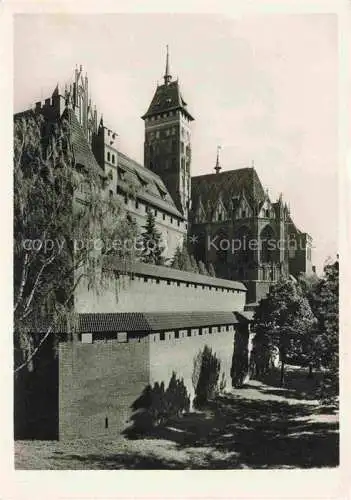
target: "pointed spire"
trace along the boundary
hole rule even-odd
[[[166,60],[166,66],[165,70],[164,81],[165,85],[168,85],[170,82],[172,78],[171,73],[170,75],[169,64],[169,49],[167,44],[166,49],[167,47]]]
[[[217,175],[220,172],[221,168],[219,158],[219,152],[221,148],[221,146],[217,146],[217,151],[216,164],[214,168],[214,169]]]

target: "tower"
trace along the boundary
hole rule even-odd
[[[176,205],[187,220],[190,205],[191,195],[191,135],[190,124],[194,119],[187,109],[187,105],[181,93],[178,80],[173,80],[170,73],[169,54],[167,45],[166,64],[163,84],[158,85],[148,110],[142,117],[145,124],[144,157],[144,165],[162,178]]]

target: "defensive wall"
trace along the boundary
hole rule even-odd
[[[106,261],[106,266],[111,271],[115,272],[115,277],[108,279],[103,287],[99,292],[87,286],[87,282],[82,278],[75,300],[75,312],[80,313],[96,312],[101,313],[132,312],[147,312],[216,311],[239,311],[244,309],[246,292],[246,288],[242,283],[181,271],[167,267],[138,263],[123,267],[111,261]]]
[[[156,382],[167,387],[174,371],[177,378],[183,380],[191,401],[195,398],[192,379],[195,357],[206,344],[221,361],[220,380],[230,389],[233,353],[236,333],[242,330],[246,288],[239,283],[162,267],[139,264],[122,268],[110,263],[116,273],[116,281],[124,279],[124,286],[119,286],[116,299],[115,290],[109,289],[97,296],[90,290],[79,288],[75,304],[79,317],[79,329],[74,341],[62,341],[59,346],[59,439],[115,435],[131,427],[134,411],[133,406],[148,385],[153,386]]]

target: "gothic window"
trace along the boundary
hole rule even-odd
[[[270,213],[268,208],[265,212],[266,219],[267,218],[271,217],[270,216]]]
[[[260,238],[260,244],[261,262],[266,263],[273,262],[275,259],[275,245],[274,234],[272,228],[268,225],[261,231]]]
[[[242,218],[246,218],[246,210],[242,210]]]
[[[251,242],[255,240],[253,240],[251,232],[247,226],[241,226],[236,232],[234,237],[235,245],[235,250],[234,250],[236,257],[237,262],[242,265],[246,265],[253,261],[253,246]]]

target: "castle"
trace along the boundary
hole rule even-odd
[[[218,154],[214,173],[192,177],[191,123],[194,119],[180,90],[179,81],[171,79],[168,50],[163,84],[158,86],[147,110],[142,117],[145,123],[144,165],[139,164],[120,151],[117,144],[117,133],[105,126],[89,96],[89,82],[81,67],[75,70],[73,81],[63,89],[58,84],[51,97],[36,104],[33,110],[23,112],[40,113],[49,121],[60,120],[63,115],[69,120],[72,132],[72,146],[76,164],[95,168],[106,181],[106,188],[112,196],[120,197],[129,213],[142,228],[150,209],[166,243],[166,257],[172,259],[177,248],[186,238],[192,254],[207,265],[213,263],[217,278],[177,270],[164,266],[155,266],[139,263],[129,264],[126,281],[116,297],[114,282],[100,297],[82,283],[76,290],[75,311],[79,316],[79,337],[73,340],[61,335],[58,358],[50,367],[50,375],[42,376],[40,384],[46,384],[46,394],[52,394],[51,415],[37,417],[48,426],[54,426],[59,438],[71,438],[120,432],[130,419],[133,403],[147,385],[162,381],[167,384],[173,372],[182,377],[189,393],[193,398],[192,363],[200,348],[205,345],[211,346],[221,359],[222,378],[229,387],[233,368],[233,347],[237,341],[244,346],[246,361],[250,347],[249,325],[252,318],[251,307],[268,291],[270,286],[279,276],[311,271],[311,237],[295,228],[287,205],[281,197],[273,203],[263,187],[254,168],[222,171]],[[111,261],[117,284],[122,280],[118,263]],[[297,243],[292,249],[288,243],[291,238]],[[130,197],[131,184],[136,195]]]

